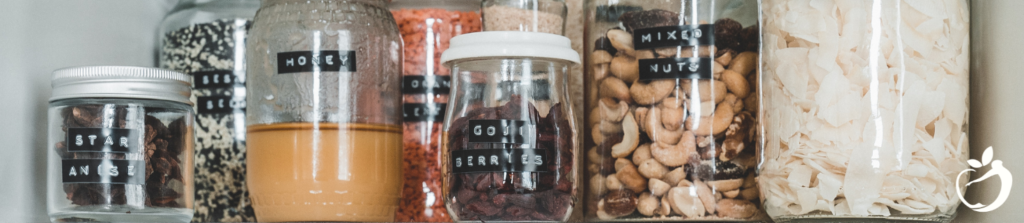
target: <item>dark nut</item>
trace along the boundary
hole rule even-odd
[[[604,198],[604,211],[608,214],[614,216],[623,216],[628,215],[632,213],[636,210],[637,206],[637,198],[635,194],[631,191],[627,190],[615,190],[607,193]]]

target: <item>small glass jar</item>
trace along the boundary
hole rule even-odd
[[[586,34],[585,103],[587,124],[584,129],[587,152],[587,217],[594,220],[609,221],[759,221],[768,218],[761,209],[756,170],[758,146],[756,128],[758,110],[757,73],[760,40],[757,23],[758,2],[751,0],[587,0],[586,5]]]
[[[761,159],[759,182],[767,213],[777,222],[854,220],[859,221],[912,221],[949,222],[956,215],[969,168],[968,122],[971,37],[970,5],[968,0],[892,1],[858,1],[830,0],[807,4],[781,0],[762,0],[764,51],[762,89],[763,99],[762,122],[764,149]],[[978,168],[986,162],[969,163]]]
[[[236,221],[252,222],[256,220],[249,199],[245,176],[246,171],[245,124],[245,72],[244,59],[246,38],[253,17],[259,7],[259,0],[183,0],[164,18],[158,34],[161,38],[159,52],[161,68],[173,70],[191,75],[193,80],[192,100],[196,114],[196,186],[196,204],[194,220],[199,222]]]
[[[453,219],[459,221],[566,221],[576,201],[578,150],[574,118],[567,92],[566,81],[569,67],[579,62],[579,55],[571,49],[569,39],[558,35],[532,32],[496,31],[460,35],[452,39],[452,47],[442,55],[442,61],[452,69],[454,94],[449,101],[444,124],[445,202]]]
[[[189,222],[193,215],[193,112],[190,100],[190,78],[184,74],[155,68],[100,66],[67,68],[54,71],[52,78],[53,91],[49,106],[48,153],[48,213],[52,221],[171,222]]]
[[[550,33],[560,35],[564,35],[564,29],[567,13],[567,8],[564,0],[483,0],[482,5],[482,11],[484,31],[518,31]]]
[[[246,48],[247,81],[247,109],[248,184],[255,211],[260,221],[393,221],[401,192],[402,180],[401,166],[402,154],[401,100],[402,40],[385,0],[264,0],[255,20]]]
[[[402,194],[395,221],[402,222],[451,222],[444,204],[441,193],[442,179],[440,143],[441,129],[450,87],[450,71],[440,63],[440,56],[448,48],[450,39],[456,35],[481,31],[480,0],[444,0],[434,1],[412,0],[396,0],[389,5],[404,41],[403,88],[403,170],[404,180]]]

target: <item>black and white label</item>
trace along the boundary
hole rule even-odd
[[[498,84],[497,98],[500,100],[510,100],[512,95],[518,95],[527,96],[535,100],[549,100],[551,87],[547,79],[538,79],[525,83],[518,81],[505,81]]]
[[[198,102],[197,106],[199,114],[227,114],[239,112],[244,114],[246,107],[246,103],[245,98],[238,98],[231,96],[210,96],[208,97],[198,97]]]
[[[296,51],[294,52],[282,52],[277,54],[278,74],[320,71],[327,72],[356,72],[356,51]]]
[[[469,133],[468,134],[468,143],[496,143],[519,144],[531,144],[535,142],[536,126],[533,124],[523,120],[495,119],[497,120],[470,120],[468,124]]]
[[[403,117],[405,122],[422,122],[426,121],[437,122],[443,122],[447,104],[445,103],[407,103],[403,105]]]
[[[449,94],[450,90],[450,76],[426,75],[425,76],[419,75],[411,75],[409,76],[404,76],[402,88],[404,94],[423,94],[427,93],[438,94]]]
[[[675,79],[713,79],[713,59],[705,57],[694,57],[692,58],[672,58],[650,59],[643,59],[638,61],[639,65],[639,80]]]
[[[222,88],[245,87],[244,76],[235,75],[234,71],[226,70],[217,70],[213,71],[201,71],[192,73],[194,84],[196,89],[213,88]]]
[[[696,25],[673,26],[659,27],[635,30],[633,34],[633,42],[636,49],[646,49],[662,47],[691,46],[710,45],[714,45],[714,26],[710,24]]]
[[[145,161],[141,160],[122,160],[100,159],[66,159],[62,161],[62,183],[96,183],[119,184],[144,184],[145,180]]]
[[[453,168],[453,173],[494,172],[549,172],[554,164],[549,150],[543,149],[476,149],[474,150],[464,150],[452,151],[450,162]]]
[[[69,128],[67,133],[68,151],[71,152],[117,152],[121,153],[138,152],[141,136],[141,130],[116,128]]]

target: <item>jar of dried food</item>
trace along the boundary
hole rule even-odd
[[[444,0],[434,1],[412,0],[397,0],[389,5],[404,41],[403,98],[403,168],[404,180],[402,194],[395,220],[401,222],[447,222],[451,221],[441,196],[441,186],[442,182],[440,132],[450,88],[450,71],[440,63],[440,56],[448,47],[451,38],[460,34],[481,31],[480,0]]]
[[[565,0],[483,0],[482,5],[483,25],[484,31],[516,31],[539,32],[549,33],[563,35],[567,11]]]
[[[98,66],[59,69],[53,73],[51,83],[53,90],[50,101],[47,157],[49,161],[47,203],[49,216],[53,222],[74,221],[145,222],[188,222],[193,217],[193,112],[190,100],[190,79],[187,75],[167,70],[137,67]]]
[[[755,129],[759,96],[757,92],[757,67],[759,40],[757,21],[757,0],[697,0],[639,1],[590,0],[585,7],[587,15],[585,98],[586,115],[585,144],[587,155],[587,215],[597,220],[670,221],[756,221],[765,219],[756,185],[757,143]]]
[[[247,110],[248,184],[257,218],[262,221],[393,221],[401,190],[402,179],[401,166],[402,153],[401,100],[402,40],[385,0],[264,0],[258,12],[246,47],[247,83]]]
[[[159,32],[161,46],[159,50],[160,67],[192,75],[193,82],[192,101],[196,110],[196,172],[195,176],[196,196],[195,220],[201,222],[228,221],[256,221],[248,194],[245,178],[245,76],[244,55],[245,41],[252,18],[259,7],[259,0],[183,0],[164,18]]]
[[[857,218],[883,220],[950,221],[960,201],[958,194],[966,180],[961,171],[969,168],[967,135],[969,62],[969,6],[966,0],[886,1],[857,1],[831,0],[812,3],[789,1],[765,0],[763,4],[764,43],[763,110],[764,149],[759,181],[767,212],[774,220],[783,222],[807,219]]]
[[[444,122],[445,202],[453,219],[457,221],[566,221],[575,203],[578,178],[575,166],[578,152],[574,119],[567,92],[567,76],[570,66],[579,62],[579,56],[570,46],[570,39],[558,35],[530,32],[495,31],[460,35],[452,39],[452,47],[442,55],[442,61],[452,69],[454,94],[449,102]]]

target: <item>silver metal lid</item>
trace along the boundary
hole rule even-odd
[[[50,101],[73,98],[126,98],[164,100],[183,103],[191,105],[191,79],[188,75],[166,69],[126,66],[84,66],[59,69],[53,72],[51,80],[52,94]]]

